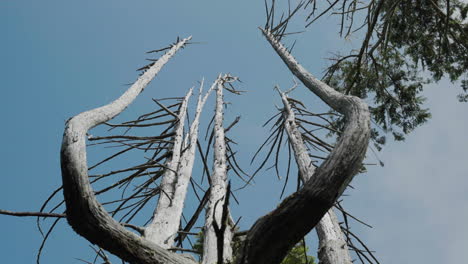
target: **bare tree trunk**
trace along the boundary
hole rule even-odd
[[[350,256],[348,247],[340,226],[336,214],[331,208],[324,216],[317,225],[316,228],[319,239],[319,247],[318,256],[320,263],[327,264],[352,264],[351,256]]]
[[[92,243],[131,263],[147,264],[162,263],[194,263],[193,261],[170,252],[151,242],[127,230],[114,220],[96,199],[88,178],[88,171],[86,149],[86,133],[90,129],[113,118],[124,110],[142,91],[171,57],[191,38],[189,37],[178,42],[152,66],[120,97],[111,103],[101,107],[81,113],[68,120],[65,128],[61,151],[61,161],[63,188],[66,206],[66,213],[68,222],[75,231]]]
[[[259,219],[248,232],[242,255],[237,263],[244,264],[273,264],[280,263],[290,249],[306,234],[315,226],[332,206],[361,167],[367,148],[370,135],[370,116],[368,108],[364,101],[354,96],[345,96],[314,77],[297,62],[280,42],[268,31],[261,29],[264,35],[277,53],[296,77],[308,88],[332,108],[345,116],[346,120],[345,127],[334,149],[320,167],[316,169],[312,178],[305,183],[302,189],[287,198],[273,211]]]
[[[162,207],[157,207],[151,224],[147,228],[148,231],[146,236],[158,241],[165,248],[171,247],[178,232],[188,186],[192,173],[195,157],[195,152],[197,144],[199,123],[203,107],[208,97],[215,87],[217,80],[206,93],[205,96],[202,96],[203,82],[200,87],[199,95],[195,117],[182,147],[183,151],[176,171],[177,175],[172,180],[169,184],[173,190],[171,193],[161,193],[160,196]],[[163,238],[156,238],[162,234]]]
[[[332,207],[323,217],[316,226],[317,233],[319,240],[319,252],[318,256],[321,264],[353,264],[349,252],[349,250],[337,218]],[[294,113],[290,105],[286,94],[278,90],[284,106],[283,115],[285,119],[285,128],[287,133],[295,155],[295,159],[298,167],[302,182],[305,183],[312,177],[315,171],[315,167],[313,164],[302,138],[302,134],[298,130]]]
[[[228,208],[225,204],[228,193],[227,184],[226,146],[223,122],[223,109],[224,105],[223,96],[223,84],[226,79],[222,78],[217,80],[216,111],[214,121],[214,135],[215,139],[214,146],[214,156],[213,171],[210,177],[210,194],[204,229],[203,264],[230,263],[232,260],[232,247],[231,245],[233,236],[229,216]]]
[[[145,237],[149,240],[157,244],[166,249],[172,247],[173,237],[177,233],[179,226],[179,222],[168,220],[166,213],[172,205],[172,198],[175,192],[175,184],[177,181],[177,172],[181,156],[182,146],[184,138],[184,126],[187,113],[187,106],[189,98],[192,94],[193,88],[191,88],[183,100],[179,110],[177,125],[175,129],[175,134],[173,140],[172,155],[170,160],[166,165],[166,169],[160,185],[160,195],[151,224],[145,229]]]

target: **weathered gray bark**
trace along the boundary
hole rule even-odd
[[[61,161],[63,188],[66,206],[66,213],[68,222],[75,231],[92,243],[131,263],[147,264],[180,263],[194,264],[193,261],[168,251],[153,243],[127,230],[111,217],[108,213],[96,199],[88,178],[88,172],[85,137],[88,130],[115,117],[125,109],[142,91],[171,57],[191,38],[189,37],[178,42],[149,69],[120,97],[111,103],[101,107],[81,113],[67,121],[64,133],[61,151]]]
[[[175,187],[177,180],[177,172],[180,161],[183,141],[184,137],[184,130],[185,120],[187,113],[187,106],[189,99],[192,94],[193,88],[191,88],[183,100],[178,113],[177,118],[178,119],[175,130],[175,134],[173,138],[172,154],[171,158],[166,165],[167,168],[164,173],[160,186],[161,192],[153,218],[152,222],[145,228],[145,237],[149,240],[167,249],[171,247],[174,241],[174,237],[177,233],[179,226],[179,222],[168,219],[172,214],[167,212],[175,209],[172,203],[172,200],[175,193]]]
[[[317,233],[319,240],[319,253],[318,255],[320,263],[325,264],[353,264],[349,252],[349,250],[337,218],[332,207],[318,223],[316,227]],[[295,115],[290,105],[286,94],[282,92],[278,89],[284,106],[283,113],[285,120],[285,127],[288,137],[293,149],[300,176],[303,183],[306,183],[313,175],[315,171],[315,166],[313,164],[296,123]]]
[[[320,263],[327,264],[352,264],[351,256],[350,256],[348,247],[340,226],[336,215],[331,208],[324,216],[316,227],[317,232],[319,239],[319,247],[318,256]]]
[[[231,244],[233,235],[230,223],[229,221],[222,223],[222,215],[229,212],[223,212],[224,205],[226,201],[227,191],[227,176],[226,153],[226,147],[223,123],[223,109],[224,105],[223,96],[223,84],[226,79],[222,78],[217,80],[217,86],[216,107],[214,121],[214,152],[213,171],[210,177],[210,192],[208,208],[206,214],[204,229],[203,264],[217,264],[220,254],[224,263],[230,263],[232,260],[232,248]],[[220,228],[226,224],[225,230],[221,230],[222,234],[215,232],[214,222],[216,222],[217,227]],[[219,248],[222,242],[222,250]]]
[[[306,182],[301,190],[288,197],[273,211],[257,220],[248,233],[241,256],[237,262],[241,264],[273,264],[280,263],[290,249],[306,234],[315,226],[332,206],[361,167],[367,149],[370,133],[370,116],[368,108],[364,101],[354,96],[345,96],[314,77],[298,63],[281,43],[268,31],[261,29],[264,35],[277,53],[285,63],[291,72],[311,91],[332,108],[345,116],[346,120],[345,127],[335,147],[326,160],[315,171],[311,179]]]
[[[272,212],[258,220],[248,232],[242,253],[238,259],[239,263],[271,264],[280,263],[290,248],[315,226],[331,207],[360,168],[366,151],[369,138],[369,113],[366,104],[358,98],[343,95],[316,79],[302,67],[268,31],[262,31],[267,39],[292,72],[313,92],[331,107],[346,117],[345,129],[327,160],[321,165],[299,191],[286,199]],[[88,178],[85,137],[88,130],[95,126],[111,119],[124,110],[136,97],[169,59],[187,42],[189,38],[177,43],[129,88],[119,99],[105,106],[81,113],[68,121],[65,129],[61,153],[62,174],[64,193],[67,210],[67,220],[74,230],[91,242],[129,262],[142,264],[151,263],[195,263],[189,259],[168,251],[144,237],[140,237],[124,228],[110,216],[96,199]],[[208,95],[202,99],[200,94],[196,117],[185,142],[187,156],[182,156],[179,163],[178,172],[172,203],[178,204],[177,208],[182,208],[194,160],[194,153],[198,130],[198,121],[201,109]],[[214,166],[215,170],[221,172],[226,169]],[[215,218],[218,218],[217,208],[213,208]],[[171,216],[166,219],[178,222]],[[218,83],[219,78],[209,91]],[[214,197],[210,202],[217,201]]]
[[[209,89],[204,96],[202,95],[203,83],[200,86],[199,95],[195,117],[187,134],[182,147],[184,151],[179,161],[175,176],[170,184],[173,189],[173,193],[161,193],[160,198],[165,199],[161,208],[157,208],[153,221],[149,227],[152,232],[147,235],[154,238],[158,236],[158,232],[162,232],[164,235],[164,239],[158,239],[165,249],[172,246],[178,231],[188,187],[192,173],[195,157],[196,144],[198,137],[198,130],[201,114],[205,103],[210,94],[216,86],[216,81]]]

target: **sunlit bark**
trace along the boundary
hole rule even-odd
[[[222,209],[229,209],[225,205],[227,194],[227,176],[226,153],[226,146],[223,122],[223,109],[224,105],[223,96],[223,86],[224,78],[218,79],[217,89],[216,106],[214,121],[214,152],[213,171],[210,177],[210,194],[208,208],[206,215],[204,230],[203,264],[217,264],[221,258],[224,264],[232,261],[232,228],[229,222],[229,217],[225,218],[223,223],[223,212],[227,217],[230,212],[226,212]],[[220,230],[215,230],[216,227]]]
[[[356,97],[343,95],[311,75],[306,69],[301,66],[280,42],[268,31],[262,29],[263,34],[274,49],[292,73],[312,92],[333,109],[344,115],[346,119],[344,130],[332,152],[299,191],[288,197],[273,211],[257,220],[248,233],[241,257],[238,262],[242,264],[271,264],[280,263],[290,249],[306,234],[315,226],[332,206],[361,167],[367,148],[370,135],[370,115],[366,102]]]
[[[177,172],[181,156],[182,147],[184,136],[184,128],[187,112],[187,106],[189,99],[192,94],[193,88],[191,88],[183,100],[178,113],[177,118],[178,119],[173,140],[172,153],[171,159],[167,162],[166,167],[160,186],[160,195],[156,209],[151,223],[145,228],[145,237],[149,240],[157,244],[166,249],[171,247],[174,239],[174,235],[176,235],[180,224],[167,218],[173,215],[167,212],[173,209],[172,198],[175,192],[175,185],[177,181]]]
[[[332,207],[317,224],[316,228],[319,241],[319,253],[318,255],[320,263],[325,264],[351,264],[352,262],[347,244],[345,240],[335,213]],[[285,128],[294,152],[296,161],[302,182],[305,183],[312,177],[315,171],[315,167],[310,157],[302,138],[302,136],[297,126],[295,115],[288,101],[286,93],[279,91],[284,106],[283,113],[285,121]]]
[[[177,168],[175,177],[171,183],[172,193],[161,193],[161,197],[166,200],[161,208],[157,208],[153,221],[148,229],[152,231],[146,236],[155,238],[159,236],[159,232],[163,232],[164,236],[163,238],[157,239],[164,245],[163,247],[168,248],[172,246],[178,231],[188,187],[190,180],[195,159],[195,154],[197,143],[199,129],[199,124],[202,111],[207,99],[216,86],[216,81],[206,93],[205,96],[202,95],[203,83],[200,85],[199,96],[194,120],[186,137],[182,146],[183,151]]]
[[[162,263],[194,263],[191,260],[170,252],[151,242],[125,229],[121,224],[114,220],[97,200],[88,178],[88,171],[86,149],[86,134],[88,130],[113,118],[122,112],[142,91],[174,54],[188,42],[189,37],[178,42],[139,78],[121,97],[109,104],[77,115],[68,120],[65,128],[61,151],[61,161],[63,188],[66,206],[66,214],[68,222],[75,231],[92,243],[131,263],[147,264]]]

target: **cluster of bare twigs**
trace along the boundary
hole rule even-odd
[[[116,151],[88,168],[90,172],[98,169],[108,163],[134,151],[144,152],[145,161],[139,164],[103,173],[89,174],[90,182],[95,186],[101,186],[94,194],[101,197],[102,205],[106,206],[109,213],[125,226],[143,235],[145,229],[131,223],[144,210],[146,205],[158,195],[162,195],[159,180],[169,168],[165,165],[172,155],[172,149],[176,126],[179,121],[180,111],[183,97],[177,98],[152,99],[159,109],[140,116],[136,119],[119,123],[104,123],[108,128],[107,132],[114,132],[114,135],[98,136],[88,135],[88,147],[97,146]],[[203,164],[203,170],[202,177],[198,180],[191,178],[190,183],[192,190],[199,202],[197,207],[191,216],[187,218],[183,215],[179,233],[175,240],[176,245],[169,250],[200,254],[201,253],[192,249],[194,244],[189,236],[199,234],[192,231],[209,200],[210,188],[203,187],[204,177],[207,176],[209,186],[210,175],[209,160],[210,149],[213,145],[214,134],[213,127],[213,118],[207,127],[205,138],[207,142],[205,150],[197,139],[197,148]],[[66,214],[55,214],[56,211],[63,210],[64,201],[52,202],[62,188],[57,188],[44,203],[40,210],[42,216],[38,216],[38,226],[42,233],[42,220],[51,215],[58,215],[58,219],[47,230],[39,252],[39,257],[44,244],[58,222]],[[248,182],[250,177],[240,166],[236,158],[235,141],[226,135],[225,139],[227,152],[226,157],[229,164],[229,169],[243,181]],[[237,95],[243,93],[232,85],[238,81],[237,77],[226,75],[223,79],[223,89]],[[87,263],[95,263],[99,258],[105,263],[111,263],[101,248],[93,249],[97,255],[92,262],[81,260]],[[139,136],[138,130],[148,129],[160,131],[158,136]],[[225,128],[225,132],[230,131],[240,120],[239,116]],[[146,215],[147,219],[143,226],[148,224],[152,218]],[[180,150],[182,154],[190,146],[186,146]],[[234,194],[230,191],[231,197],[238,202]],[[187,238],[189,247],[184,247]],[[114,190],[114,195],[110,194]],[[106,197],[115,197],[110,199]]]
[[[288,154],[284,184],[280,196],[281,199],[285,192],[286,187],[290,179],[291,163],[294,155],[292,149],[292,144],[286,131],[287,111],[294,111],[296,117],[296,123],[301,134],[302,140],[307,149],[309,155],[315,162],[314,166],[317,166],[328,154],[333,149],[333,145],[315,134],[322,133],[322,131],[336,131],[332,123],[325,117],[335,114],[333,113],[314,113],[309,111],[301,101],[290,97],[286,97],[289,105],[282,108],[278,108],[279,112],[265,122],[264,127],[271,123],[270,134],[262,144],[252,158],[251,163],[253,163],[263,149],[268,148],[267,153],[256,170],[253,175],[254,176],[266,165],[270,158],[274,157],[273,165],[267,168],[267,170],[274,168],[278,178],[281,179],[280,166],[280,158],[282,147],[287,144]],[[301,177],[298,171],[297,182],[297,190],[299,190],[301,185]],[[304,247],[304,252],[307,252],[305,238],[303,238],[302,243]],[[296,85],[285,93],[289,93],[297,87],[297,82]],[[307,253],[304,256],[307,263]],[[274,87],[280,92],[279,87]],[[288,107],[291,109],[286,109]]]
[[[340,226],[343,233],[346,238],[347,245],[355,254],[359,260],[363,264],[367,263],[374,264],[372,263],[378,264],[380,263],[377,258],[374,254],[375,252],[369,249],[367,245],[358,235],[351,231],[350,220],[351,218],[358,223],[370,228],[372,228],[372,226],[357,218],[344,209],[342,205],[341,206],[341,201],[337,201],[334,206],[334,207],[342,213],[343,221],[344,222],[340,222]]]
[[[260,147],[253,157],[252,163],[262,149],[269,146],[265,157],[254,174],[258,173],[272,156],[275,156],[273,164],[269,169],[275,167],[276,175],[280,178],[279,166],[280,154],[283,140],[286,140],[288,151],[288,158],[285,181],[281,194],[283,196],[290,175],[292,155],[298,161],[297,145],[303,145],[308,154],[310,160],[313,164],[308,165],[312,171],[323,161],[334,148],[334,144],[325,139],[325,135],[339,137],[342,129],[342,116],[335,112],[321,113],[315,113],[308,111],[303,103],[288,96],[288,93],[296,87],[298,83],[288,91],[283,93],[276,87],[282,98],[284,107],[274,116],[267,121],[264,126],[274,120],[270,135]],[[275,21],[275,7],[276,1],[272,0],[269,7],[265,0],[266,16],[266,22],[264,30],[273,36],[279,43],[286,34],[287,27],[295,14],[300,8],[311,9],[306,19],[306,28],[329,12],[341,15],[340,36],[347,38],[353,33],[368,25],[368,30],[364,41],[358,54],[341,58],[328,69],[326,76],[333,73],[338,67],[341,62],[351,58],[358,58],[357,68],[359,69],[362,58],[370,54],[381,44],[380,40],[373,46],[369,47],[369,42],[376,30],[375,25],[384,1],[369,1],[368,6],[362,7],[362,2],[342,0],[340,12],[336,7],[340,0],[328,2],[328,6],[318,13],[319,5],[323,8],[326,3],[319,3],[314,0],[300,1],[291,9],[291,2],[288,0],[288,16],[282,15],[279,22]],[[377,259],[362,240],[350,230],[348,218],[352,218],[359,223],[369,226],[346,211],[338,201],[335,206],[343,214],[344,223],[338,223],[348,246],[362,263],[379,263]],[[355,16],[359,11],[366,9],[368,13],[364,23],[354,30]],[[298,171],[297,184],[297,190],[301,185],[301,181],[308,178],[302,177]],[[357,69],[354,79],[351,83],[351,88],[357,80],[357,76],[361,73]],[[300,140],[291,141],[295,133],[299,133]],[[291,53],[295,43],[286,51]],[[295,124],[285,124],[291,121]],[[318,131],[327,131],[324,134]],[[291,153],[294,148],[295,155]]]
[[[176,115],[181,104],[181,98],[167,98],[159,100],[152,99],[160,109],[140,116],[135,120],[127,121],[118,124],[105,123],[111,132],[119,128],[125,130],[109,136],[96,136],[88,135],[89,146],[102,146],[109,149],[119,149],[88,168],[90,172],[111,161],[132,151],[142,151],[148,155],[142,163],[100,174],[89,174],[90,182],[95,185],[105,182],[100,189],[95,190],[95,195],[102,196],[113,191],[117,192],[119,197],[115,199],[115,195],[108,195],[114,199],[101,202],[106,206],[113,217],[119,215],[118,222],[142,234],[142,229],[130,223],[154,197],[161,193],[156,181],[163,175],[166,168],[165,161],[171,156],[170,147],[172,143],[173,129],[178,120]],[[53,192],[46,200],[40,209],[41,213],[52,214],[60,210],[64,211],[64,201],[60,200],[54,204],[50,202],[61,192],[61,187]],[[155,128],[159,127],[161,131],[158,136],[140,136],[127,134],[133,129],[148,127]],[[49,235],[53,230],[60,218],[54,221],[46,232],[40,248],[39,255]],[[37,217],[38,229],[42,232],[41,220],[49,216],[45,215]],[[170,101],[169,105],[165,106],[161,101]]]
[[[263,125],[264,127],[271,123],[270,134],[268,138],[263,142],[253,157],[251,162],[255,161],[263,149],[266,153],[255,171],[254,175],[258,173],[267,164],[269,160],[273,160],[273,164],[267,170],[274,168],[278,178],[281,179],[281,175],[285,174],[285,179],[280,198],[283,196],[287,185],[290,179],[291,165],[294,155],[292,149],[292,143],[286,131],[286,126],[285,122],[288,122],[289,111],[293,112],[294,120],[302,140],[311,159],[314,167],[318,167],[326,158],[333,149],[335,145],[330,142],[336,140],[329,135],[341,135],[341,130],[336,126],[331,117],[335,118],[340,117],[334,112],[318,113],[314,113],[308,110],[303,102],[286,95],[297,87],[297,82],[294,87],[284,93],[280,91],[278,87],[275,87],[278,91],[287,101],[283,108],[278,108],[279,112],[272,117]],[[340,226],[349,248],[355,252],[358,259],[363,263],[379,263],[377,259],[372,252],[359,236],[352,232],[349,219],[352,219],[359,223],[371,228],[371,226],[355,217],[345,210],[339,201],[335,204],[335,208],[341,212],[343,216],[343,221]],[[288,154],[286,169],[286,173],[280,173],[280,161],[285,160],[280,157],[282,148],[287,146]],[[298,171],[297,182],[297,191],[301,186],[301,176]]]
[[[180,37],[178,36],[176,40],[176,41],[165,47],[153,50],[146,52],[148,54],[153,54],[167,51],[174,47],[180,41]],[[137,69],[140,73],[140,76],[146,72],[146,70],[150,69],[158,60],[158,59],[149,58],[145,59],[151,63],[149,63]],[[196,44],[199,42],[188,42],[184,45]],[[181,47],[184,48],[185,48],[185,46]]]
[[[341,64],[353,58],[354,67],[353,78],[346,88],[346,93],[349,94],[352,88],[355,86],[361,75],[361,65],[365,63],[367,65],[371,60],[374,65],[377,61],[374,56],[376,49],[380,47],[388,48],[388,29],[392,20],[392,15],[395,11],[400,1],[393,1],[389,11],[382,17],[383,9],[385,0],[372,0],[367,2],[343,0],[339,8],[334,9],[340,0],[335,1],[324,11],[306,25],[309,26],[324,14],[333,9],[332,14],[341,16],[340,29],[339,33],[341,37],[348,38],[354,33],[366,28],[365,35],[358,53],[352,51],[351,54],[332,59],[334,62],[327,70],[324,76],[328,79],[332,78],[335,72]],[[356,25],[355,20],[362,12],[366,12],[361,22]],[[383,18],[385,22],[378,26],[378,20]],[[314,15],[315,8],[313,11],[308,18]],[[376,42],[372,40],[376,38]],[[316,1],[314,0],[314,7]]]
[[[112,264],[108,256],[105,251],[101,248],[93,246],[90,245],[90,247],[96,254],[92,262],[88,261],[85,260],[80,258],[75,258],[78,260],[87,264],[94,264],[100,259],[102,260],[102,264]],[[123,264],[126,262],[122,262]]]
[[[266,13],[266,22],[264,26],[264,30],[269,30],[275,37],[279,42],[284,36],[301,33],[302,32],[286,32],[289,23],[297,12],[304,6],[306,2],[302,0],[297,3],[295,7],[291,5],[291,1],[288,0],[287,6],[288,10],[286,14],[282,11],[279,21],[275,20],[275,14],[277,17],[276,10],[276,1],[272,0],[270,6],[266,0],[264,2]],[[290,49],[290,53],[295,45],[293,44]]]
[[[357,1],[359,0],[338,0],[322,2],[314,0],[300,0],[293,4],[288,0],[287,3],[287,13],[282,12],[279,21],[274,18],[279,16],[277,9],[282,10],[277,7],[279,1],[271,0],[270,4],[265,0],[266,18],[264,29],[270,31],[278,41],[282,40],[284,36],[303,32],[303,31],[287,33],[287,27],[300,9],[306,10],[305,27],[309,27],[320,18],[327,14],[340,16],[340,27],[339,34],[341,37],[348,38],[353,34],[367,27],[364,40],[358,53],[353,53],[346,56],[338,56],[338,58],[333,58],[334,64],[329,67],[325,73],[325,77],[331,78],[341,63],[350,59],[357,59],[355,77],[349,86],[347,93],[355,84],[358,79],[360,66],[364,59],[371,59],[374,51],[378,47],[382,44],[388,45],[387,37],[388,29],[391,19],[391,14],[395,9],[400,1],[394,1],[390,14],[385,17],[386,20],[382,27],[376,27],[379,18],[382,12],[382,8],[384,4],[384,0]],[[371,40],[374,35],[378,35],[378,40],[371,45]],[[290,54],[295,44],[295,41],[289,49]],[[362,19],[361,12],[366,12]],[[360,22],[355,21],[360,20]]]
[[[229,165],[228,170],[232,170],[236,176],[238,176],[243,182],[248,183],[251,176],[243,170],[239,164],[236,158],[237,153],[234,149],[233,145],[237,144],[235,141],[226,135],[225,136],[226,147],[227,153],[227,161]],[[213,116],[206,130],[205,139],[207,141],[207,145],[204,153],[200,153],[204,157],[208,157],[213,144],[214,134],[213,126],[214,116]],[[229,131],[239,122],[241,117],[237,116],[225,129],[225,133]],[[209,170],[205,169],[202,176],[202,183],[206,174],[209,181]],[[235,93],[237,94],[240,92],[235,89]]]
[[[150,154],[143,163],[123,169],[117,170],[102,174],[89,175],[93,183],[97,182],[105,178],[130,172],[130,175],[126,176],[110,185],[95,192],[96,196],[102,194],[116,188],[121,190],[121,198],[102,203],[105,205],[114,205],[114,209],[109,212],[113,215],[123,214],[119,220],[120,222],[129,223],[151,199],[160,193],[160,190],[155,183],[162,175],[166,169],[165,162],[171,154],[172,137],[174,134],[173,128],[178,121],[177,116],[179,106],[180,109],[182,98],[170,98],[166,100],[178,100],[167,107],[160,102],[167,99],[157,100],[152,100],[161,108],[153,112],[142,115],[135,120],[124,122],[120,124],[115,124],[105,123],[110,129],[121,128],[125,129],[124,133],[120,135],[99,137],[89,136],[88,140],[95,143],[90,144],[90,146],[101,145],[105,145],[110,148],[120,148],[123,149],[102,160],[89,168],[91,170],[131,150],[139,150]],[[144,127],[163,127],[160,135],[151,137],[129,136],[126,135],[131,129]],[[129,190],[130,185],[134,187]]]
[[[304,7],[309,8],[309,13],[306,19],[306,27],[308,27],[320,18],[326,14],[337,15],[340,17],[340,28],[339,32],[340,36],[347,38],[353,33],[363,28],[372,21],[375,15],[379,15],[379,11],[376,9],[377,5],[381,5],[384,1],[369,0],[371,1],[345,0],[341,0],[327,1],[327,3],[321,2],[314,0],[307,0]],[[356,17],[358,17],[361,11],[368,11],[367,15],[361,24],[355,24]]]
[[[302,138],[306,146],[310,156],[314,161],[314,165],[317,166],[322,162],[333,148],[333,144],[327,141],[323,135],[327,134],[331,131],[339,134],[340,132],[327,117],[338,115],[331,112],[321,113],[314,113],[306,109],[305,105],[299,100],[289,97],[287,97],[289,103],[296,116],[296,122],[301,132]],[[281,194],[281,198],[284,194],[285,189],[290,178],[291,166],[291,161],[293,157],[291,143],[290,143],[285,130],[285,123],[284,108],[278,108],[278,113],[273,116],[262,125],[264,127],[271,123],[270,134],[257,150],[251,161],[253,163],[264,148],[269,147],[265,156],[260,163],[253,175],[255,175],[266,165],[270,158],[274,157],[273,165],[266,169],[274,169],[279,180],[284,173],[280,173],[280,157],[282,148],[287,145],[288,152],[287,167],[285,175],[285,182]]]
[[[210,152],[213,147],[215,135],[214,124],[215,115],[213,115],[206,129],[204,140],[207,144],[204,150],[199,140],[197,143],[198,154],[200,155],[203,166],[203,170],[199,184],[193,178],[191,182],[193,190],[199,202],[197,208],[181,230],[175,240],[177,247],[173,250],[184,251],[200,254],[198,251],[195,252],[191,249],[183,249],[183,241],[190,235],[197,235],[200,233],[194,232],[190,232],[194,227],[202,212],[205,208],[209,200],[210,188],[204,191],[201,186],[205,181],[205,176],[209,185],[211,185],[210,178],[211,180],[209,164],[210,158]],[[251,176],[243,170],[236,158],[236,153],[234,145],[238,144],[227,135],[232,128],[240,122],[240,116],[237,116],[231,123],[224,128],[226,148],[226,159],[228,163],[228,171],[231,171],[244,182],[248,182]],[[240,81],[238,78],[228,74],[223,77],[223,89],[235,95],[241,95],[244,91],[239,90],[234,87],[233,83]],[[233,191],[229,188],[229,196],[239,203]],[[189,243],[192,249],[193,247],[193,243],[189,239]],[[199,190],[203,192],[203,195],[199,194]],[[234,224],[235,227],[240,219]]]
[[[400,141],[416,127],[427,121],[430,117],[428,110],[422,107],[424,100],[418,94],[427,83],[439,81],[445,74],[453,81],[463,77],[466,70],[467,61],[465,55],[468,50],[466,38],[466,4],[460,1],[448,0],[410,1],[397,0],[393,1],[377,0],[360,1],[356,0],[339,0],[323,1],[309,0],[287,1],[265,1],[266,19],[264,29],[272,34],[280,42],[284,36],[291,34],[286,32],[293,19],[298,17],[299,9],[303,9],[305,13],[304,28],[309,27],[324,17],[332,17],[339,25],[338,35],[347,40],[355,39],[359,46],[344,53],[335,53],[329,58],[330,64],[324,71],[322,78],[323,81],[343,93],[367,99],[370,104],[374,124],[372,138],[375,147],[380,150],[386,141],[386,134],[390,132],[395,140]],[[429,79],[419,75],[423,71],[428,71],[432,75]],[[459,100],[463,101],[465,88],[459,96]],[[290,52],[296,43],[295,40],[288,50]]]

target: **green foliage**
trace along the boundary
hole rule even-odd
[[[194,244],[193,245],[192,249],[195,250],[201,257],[201,255],[203,252],[203,233],[201,232],[200,231],[196,237],[196,240]]]
[[[433,0],[429,1],[415,0],[400,0],[398,1],[374,1],[370,7],[363,28],[367,28],[366,36],[363,41],[361,49],[344,56],[337,56],[335,63],[329,67],[324,80],[332,86],[343,92],[357,96],[366,100],[370,106],[374,125],[372,136],[375,145],[378,149],[387,141],[385,135],[390,132],[395,140],[404,140],[404,136],[429,119],[431,115],[423,105],[424,99],[421,94],[425,85],[439,81],[444,75],[452,81],[461,80],[462,92],[458,97],[459,101],[464,102],[468,101],[468,26],[466,22],[468,10],[468,4],[455,0]],[[429,78],[422,78],[422,73],[430,73]],[[343,125],[343,120],[334,120],[339,125]]]
[[[463,90],[463,92],[458,95],[458,98],[460,102],[468,102],[468,79],[466,79],[461,81],[461,85]]]
[[[468,5],[459,1],[432,0],[430,1],[400,1],[398,5],[392,8],[392,1],[387,1],[381,17],[392,16],[388,20],[392,29],[386,39],[389,45],[393,46],[394,49],[402,49],[402,55],[410,57],[415,65],[420,64],[423,69],[427,70],[431,73],[434,80],[440,80],[445,74],[452,80],[456,80],[468,69],[468,56],[466,56],[468,49],[468,28],[467,23],[463,24],[462,17],[466,17],[466,13],[468,9]],[[461,12],[461,16],[453,15]]]
[[[315,263],[314,258],[315,257],[307,255],[308,248],[304,245],[303,241],[302,241],[295,246],[294,246],[285,258],[281,263],[282,264],[313,264]]]

